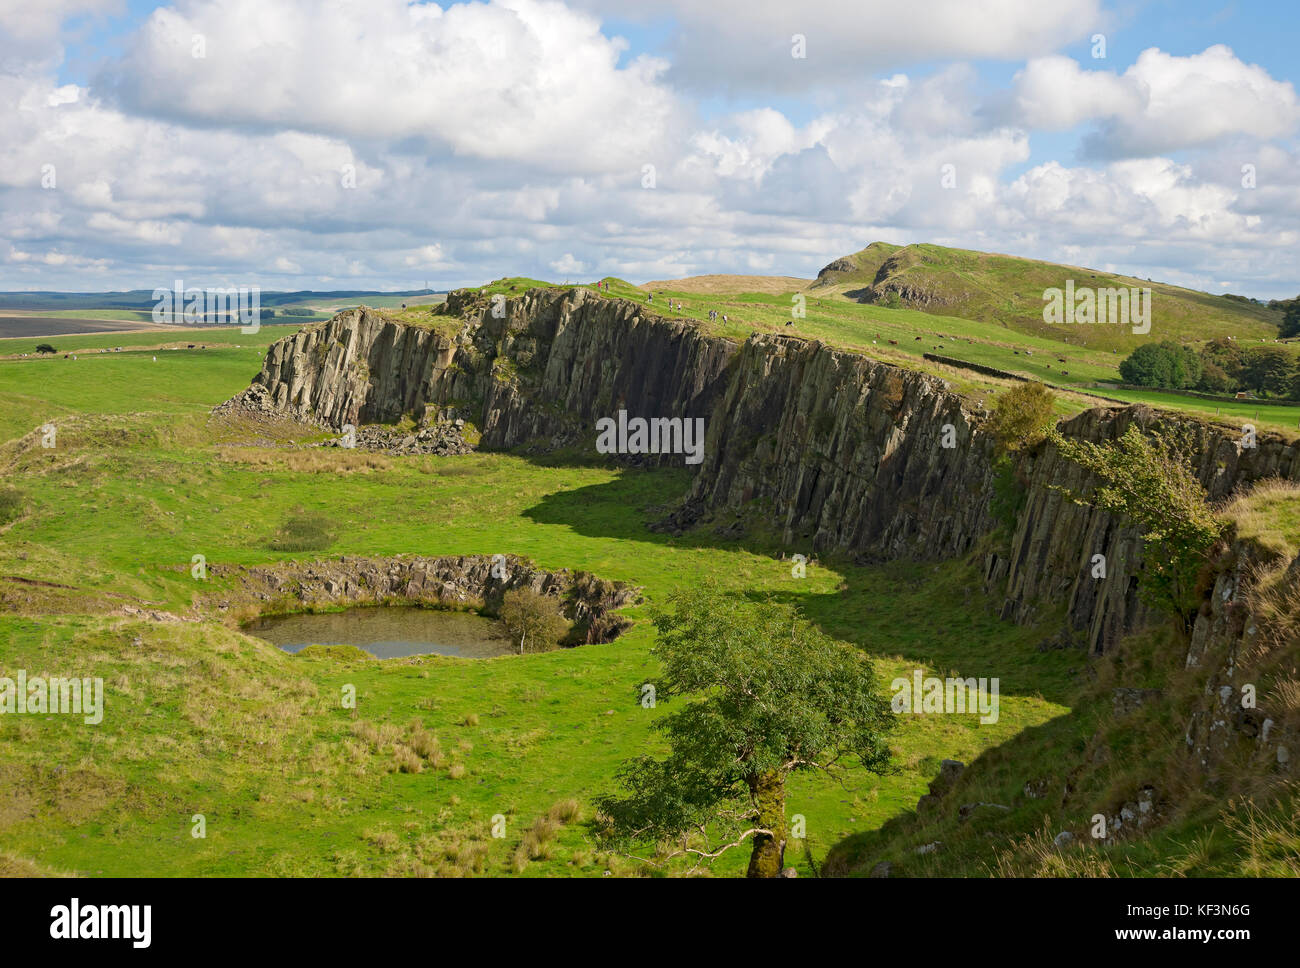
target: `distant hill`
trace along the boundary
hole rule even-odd
[[[1084,268],[1010,256],[924,244],[902,246],[876,241],[859,252],[835,260],[822,269],[808,291],[829,294],[836,293],[863,303],[902,307],[989,323],[1011,330],[1078,343],[1124,346],[1141,339],[1201,340],[1227,335],[1249,339],[1276,339],[1281,313],[1240,297],[1216,295],[1166,284]],[[1063,287],[1072,279],[1076,288],[1151,288],[1154,324],[1148,337],[1136,337],[1119,326],[1052,325],[1043,321],[1044,290]]]

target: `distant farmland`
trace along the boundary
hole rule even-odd
[[[0,315],[0,338],[31,337],[49,337],[155,328],[152,323],[130,318],[108,319],[70,316],[12,315]]]

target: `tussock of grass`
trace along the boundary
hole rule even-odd
[[[299,509],[286,518],[277,531],[267,542],[267,547],[276,551],[294,552],[323,550],[331,545],[335,539],[333,519],[326,514]]]

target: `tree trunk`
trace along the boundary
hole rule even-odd
[[[778,877],[784,865],[784,851],[787,839],[784,796],[784,777],[777,770],[749,776],[747,782],[758,811],[757,825],[773,832],[756,834],[753,839],[752,851],[747,874],[749,878]]]

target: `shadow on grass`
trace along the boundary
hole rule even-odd
[[[755,600],[769,598],[795,605],[827,634],[881,656],[900,656],[945,674],[998,678],[1005,695],[1040,695],[1050,702],[1066,704],[1076,689],[1075,674],[1086,658],[1075,652],[1037,650],[1045,626],[1019,626],[1000,619],[995,612],[1001,602],[984,593],[977,557],[943,562],[896,561],[877,565],[857,565],[832,555],[821,563],[842,577],[836,592],[725,592]],[[663,518],[674,502],[670,496],[685,493],[689,475],[676,469],[628,470],[613,481],[550,494],[523,514],[537,523],[565,527],[587,537],[623,539],[679,548],[722,550],[775,555],[784,550],[775,533],[752,532],[737,538],[719,536],[708,523],[678,536],[649,530],[649,525]]]

